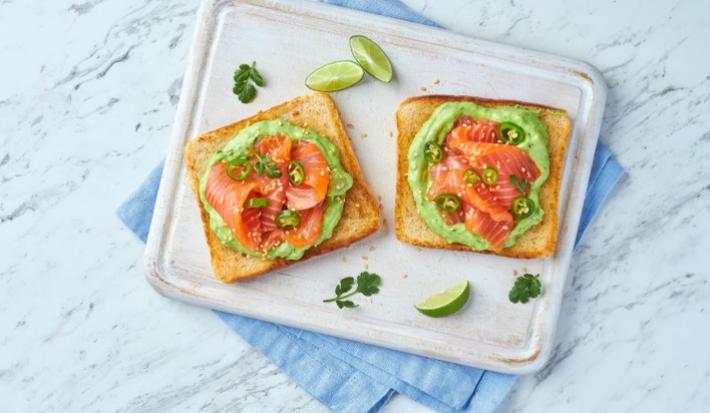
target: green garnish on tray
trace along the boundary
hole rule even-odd
[[[527,273],[516,279],[514,284],[509,293],[509,300],[514,303],[526,303],[531,299],[538,297],[542,291],[542,286],[539,278],[539,274],[534,275]]]
[[[233,93],[238,96],[239,100],[243,103],[249,103],[254,99],[257,93],[256,86],[263,87],[265,83],[263,78],[256,68],[256,64],[254,61],[251,66],[247,64],[241,64],[234,74],[234,82]]]
[[[381,282],[381,277],[375,273],[365,272],[361,272],[358,276],[356,281],[353,277],[344,277],[335,288],[335,297],[323,300],[324,303],[335,302],[338,308],[354,308],[359,306],[352,301],[346,299],[359,293],[365,296],[370,296],[378,293]]]

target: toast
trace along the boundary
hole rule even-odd
[[[349,138],[345,131],[335,104],[328,94],[316,93],[291,100],[248,118],[207,133],[188,143],[184,149],[187,173],[199,206],[204,229],[210,251],[212,267],[217,278],[226,283],[244,280],[278,268],[288,266],[314,256],[345,247],[371,234],[379,229],[381,220],[379,208],[366,183]],[[222,244],[210,228],[208,215],[199,199],[199,180],[213,154],[220,149],[242,129],[253,123],[269,119],[282,119],[291,123],[314,131],[330,140],[340,150],[340,160],[343,167],[353,178],[353,185],[347,193],[344,207],[341,218],[334,231],[333,236],[314,248],[309,249],[301,260],[289,261],[284,259],[270,260],[248,256],[229,248]]]
[[[404,242],[425,247],[482,252],[518,258],[537,258],[553,255],[556,246],[558,230],[558,200],[561,176],[571,128],[571,123],[565,111],[538,105],[521,102],[496,100],[459,96],[441,96],[431,95],[409,98],[402,102],[398,108],[396,118],[398,131],[397,152],[398,161],[397,170],[395,218],[395,232],[398,239]],[[409,147],[415,136],[437,107],[443,103],[452,101],[470,102],[489,107],[508,105],[515,105],[537,109],[549,135],[548,150],[550,161],[550,174],[541,189],[540,196],[541,207],[545,212],[543,221],[520,236],[512,247],[497,252],[477,250],[465,245],[450,243],[432,231],[420,217],[407,179]]]

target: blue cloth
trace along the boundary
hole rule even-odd
[[[508,394],[516,377],[404,353],[221,312],[214,311],[220,318],[247,342],[265,355],[295,382],[326,406],[337,412],[377,412],[396,391],[439,412],[466,412],[491,413]],[[597,148],[577,239],[578,240],[625,172],[611,156],[607,148],[601,144]],[[141,185],[118,209],[118,216],[141,240],[146,241],[163,166],[162,161]],[[398,1],[325,0],[329,3],[431,25],[436,24],[410,11]]]

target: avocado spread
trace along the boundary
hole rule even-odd
[[[484,107],[470,102],[448,102],[439,106],[421,128],[413,140],[408,153],[408,182],[413,193],[418,213],[431,229],[450,243],[460,243],[478,250],[489,249],[488,242],[480,236],[467,230],[463,223],[448,225],[441,216],[435,203],[427,199],[426,194],[431,183],[429,178],[428,163],[424,156],[426,143],[434,142],[442,145],[447,134],[453,127],[458,118],[465,115],[475,119],[483,119],[498,122],[511,122],[522,128],[526,135],[526,139],[515,146],[528,153],[539,169],[541,174],[530,186],[528,197],[534,204],[534,209],[531,215],[517,221],[503,247],[508,248],[514,245],[516,239],[535,225],[542,221],[544,213],[540,205],[539,191],[549,174],[549,158],[547,148],[548,135],[544,124],[539,117],[539,111],[519,106]]]
[[[255,123],[242,129],[219,151],[212,156],[201,178],[199,187],[200,199],[209,216],[210,227],[213,232],[223,244],[232,249],[250,256],[274,260],[281,258],[289,260],[299,260],[308,248],[319,245],[332,236],[333,232],[341,217],[345,201],[345,194],[352,186],[352,177],[342,168],[338,149],[330,140],[310,130],[302,128],[282,120],[267,120]],[[260,137],[275,135],[280,135],[288,136],[293,141],[306,140],[318,145],[330,169],[330,181],[324,210],[321,234],[312,246],[303,248],[297,248],[285,241],[265,252],[251,250],[242,245],[218,213],[206,200],[205,189],[209,174],[215,164],[223,160],[227,161],[244,156]]]

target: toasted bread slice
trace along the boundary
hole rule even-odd
[[[419,216],[412,193],[407,180],[409,147],[415,136],[437,107],[443,103],[452,101],[473,102],[479,105],[490,107],[508,105],[517,105],[540,110],[540,117],[546,126],[549,137],[548,148],[550,160],[550,175],[542,187],[540,194],[541,206],[545,212],[543,221],[520,236],[512,247],[496,252],[486,251],[484,252],[519,258],[535,258],[549,256],[555,251],[558,229],[558,199],[562,168],[571,128],[571,123],[565,111],[527,103],[513,101],[491,100],[479,98],[458,96],[440,96],[431,95],[410,98],[402,102],[397,111],[396,118],[398,130],[398,140],[397,144],[398,160],[397,188],[395,214],[395,230],[397,238],[404,242],[425,247],[482,252],[461,244],[452,244],[433,232]]]
[[[184,150],[187,173],[199,205],[203,224],[211,256],[212,267],[216,276],[225,283],[243,280],[285,266],[340,248],[345,247],[375,232],[380,226],[380,213],[379,208],[365,181],[349,138],[344,129],[337,109],[332,99],[327,94],[318,93],[294,99],[248,118],[205,134],[188,143]],[[259,121],[278,118],[314,131],[331,140],[339,149],[341,162],[344,168],[353,178],[353,187],[347,192],[345,204],[341,219],[335,229],[332,237],[318,246],[307,251],[300,261],[277,260],[273,261],[247,256],[231,249],[222,244],[209,228],[209,217],[199,199],[199,181],[212,155],[221,148],[244,127]]]

